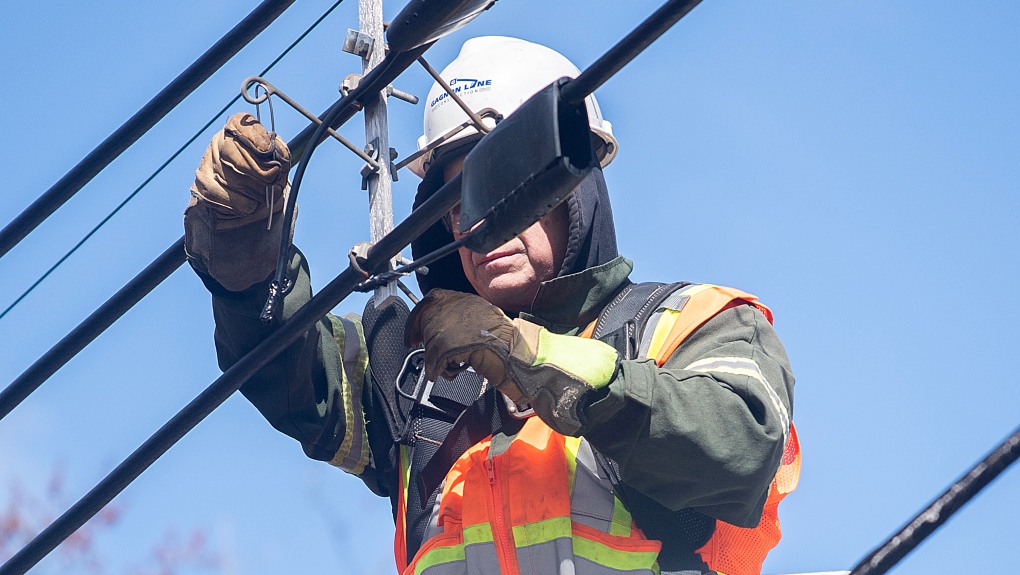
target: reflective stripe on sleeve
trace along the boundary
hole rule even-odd
[[[690,364],[683,369],[700,372],[730,374],[746,376],[757,381],[765,390],[775,411],[779,418],[783,428],[784,442],[789,435],[790,419],[788,411],[776,392],[766,379],[759,366],[753,359],[737,357],[712,357],[698,360]]]
[[[341,383],[346,425],[346,432],[340,447],[329,463],[355,475],[360,475],[368,464],[370,455],[362,398],[367,361],[367,352],[362,344],[364,338],[359,323],[347,318],[338,318],[330,317],[336,342],[341,349],[343,368],[341,374]]]

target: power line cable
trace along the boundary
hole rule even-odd
[[[0,568],[0,575],[23,575],[111,501],[178,441],[218,407],[256,373],[295,341],[365,280],[364,272],[379,274],[387,269],[392,258],[435,223],[454,205],[460,196],[461,175],[457,175],[372,246],[361,263],[355,261],[300,308],[269,337],[262,341],[240,359],[148,439],[90,491],[10,558]],[[362,103],[358,98],[376,92],[389,84],[430,47],[431,43],[398,53],[392,52],[363,78],[356,89],[333,105],[310,135],[301,147],[299,170],[291,193],[296,195],[300,177],[318,143],[325,138],[327,127],[337,127],[352,116]],[[659,10],[648,19],[653,22],[673,14]],[[310,126],[294,139],[303,139]],[[668,0],[667,5],[674,6],[676,0]],[[621,55],[629,60],[634,53]],[[579,93],[581,100],[587,94]]]
[[[945,524],[945,522],[1010,466],[1020,459],[1020,428],[1018,428],[981,461],[960,478],[948,489],[895,534],[873,551],[852,570],[849,575],[883,575],[921,544],[925,539]]]
[[[16,299],[0,313],[0,320],[4,317],[62,264],[156,177],[215,122],[232,106],[243,96],[239,94],[235,96],[189,139],[180,147],[119,204],[27,289]],[[263,76],[273,69],[285,56],[344,1],[338,0],[324,13],[263,70],[259,75]]]
[[[264,0],[261,4],[204,53],[115,131],[0,231],[0,258],[4,255],[118,157],[268,26],[292,4],[295,0]]]

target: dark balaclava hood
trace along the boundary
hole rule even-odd
[[[558,276],[569,275],[610,261],[618,256],[615,230],[607,188],[601,168],[596,167],[574,190],[567,200],[569,219],[569,234],[565,257]],[[428,266],[428,275],[416,274],[416,278],[422,293],[439,288],[475,293],[463,272],[459,256],[456,252]],[[446,230],[442,222],[438,222],[412,242],[412,258],[417,259],[453,241],[452,234]],[[415,209],[443,185],[442,166],[432,166],[419,186],[414,202]]]

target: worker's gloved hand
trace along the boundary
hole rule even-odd
[[[240,113],[231,117],[224,128],[214,136],[201,161],[191,191],[191,200],[185,213],[186,249],[192,265],[201,272],[207,273],[228,290],[241,291],[266,278],[275,269],[282,229],[282,214],[288,189],[287,174],[290,167],[290,153],[285,143],[274,134],[270,134],[250,113]]]
[[[608,385],[615,375],[619,364],[619,356],[615,349],[601,341],[555,334],[533,323],[518,318],[511,320],[497,307],[478,296],[454,291],[436,289],[429,292],[409,316],[406,332],[410,345],[424,344],[426,376],[434,382],[440,375],[450,378],[470,366],[496,388],[518,404],[530,404],[541,418],[553,429],[565,435],[577,434],[582,425],[582,411],[590,399],[589,392]]]

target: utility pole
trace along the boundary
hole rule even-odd
[[[378,171],[366,175],[369,196],[370,218],[370,237],[373,244],[393,229],[391,160],[388,133],[387,94],[385,87],[373,100],[365,105],[364,109],[367,149],[367,153],[376,159],[380,167]],[[359,21],[360,31],[373,39],[371,47],[366,53],[362,54],[363,66],[363,74],[366,74],[385,58],[385,43],[382,6],[382,0],[359,0]],[[395,282],[375,290],[375,301],[378,306],[390,296],[397,297],[397,288]]]

